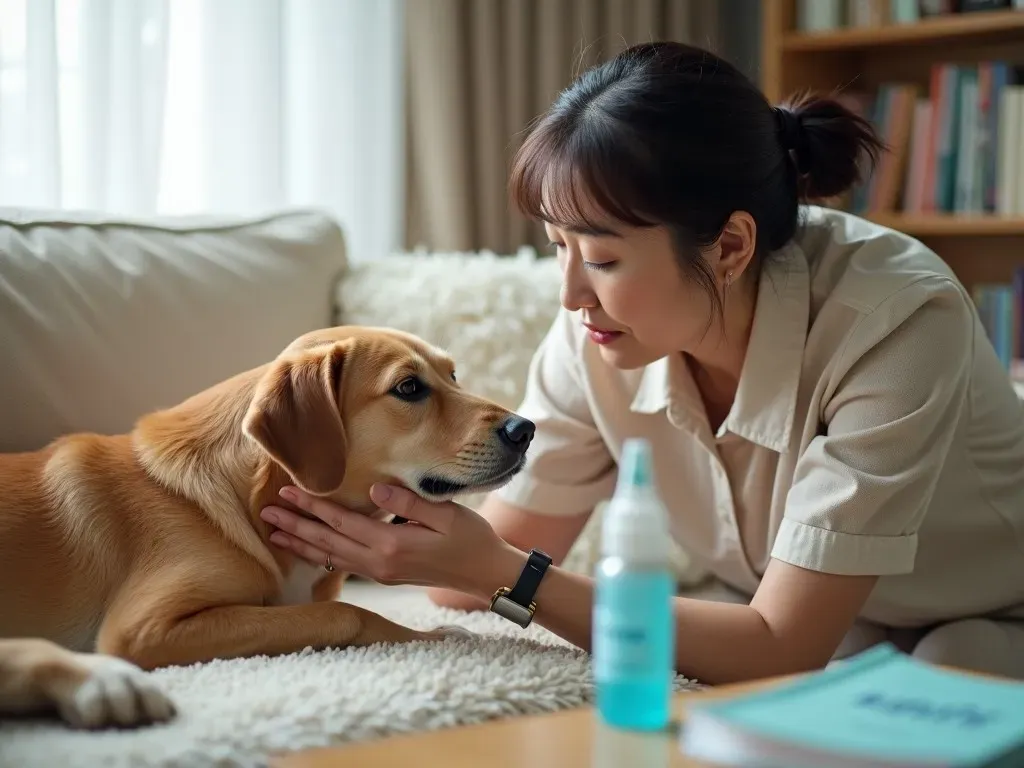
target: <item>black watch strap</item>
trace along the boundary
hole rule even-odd
[[[528,559],[517,581],[506,596],[514,602],[524,607],[529,607],[533,601],[536,592],[547,569],[552,562],[552,558],[539,549],[532,549]]]

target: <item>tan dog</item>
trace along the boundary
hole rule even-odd
[[[416,632],[361,608],[334,601],[344,576],[312,566],[267,543],[271,530],[258,515],[267,503],[284,504],[278,489],[290,483],[369,515],[382,516],[367,496],[373,482],[399,483],[432,500],[500,486],[522,468],[534,425],[458,388],[451,359],[414,336],[389,330],[344,327],[313,332],[294,341],[274,362],[229,379],[173,407],[143,417],[129,436],[82,434],[61,438],[38,452],[0,456],[0,639],[0,658],[0,712],[27,713],[55,708],[68,723],[81,726],[134,725],[171,718],[174,706],[139,670],[257,654],[284,654],[305,648],[441,639],[448,631]]]

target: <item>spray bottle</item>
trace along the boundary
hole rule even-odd
[[[601,558],[597,568],[593,625],[592,656],[598,716],[610,727],[644,731],[664,729],[669,723],[674,660],[674,604],[675,580],[671,567],[670,535],[667,510],[658,495],[652,475],[651,447],[646,440],[634,438],[624,442],[615,492],[602,511]]]

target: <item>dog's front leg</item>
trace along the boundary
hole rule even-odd
[[[306,647],[318,649],[329,647],[363,646],[379,642],[409,642],[419,640],[437,640],[461,630],[443,628],[431,631],[418,631],[402,626],[363,608],[338,602],[317,602],[312,604],[272,607],[250,606],[215,606],[176,616],[160,615],[158,602],[147,615],[137,611],[112,613],[101,629],[98,640],[98,650],[127,659],[145,669],[257,655],[277,655],[300,651]]]
[[[31,715],[55,712],[70,725],[83,728],[94,728],[110,726],[133,727],[170,719],[175,713],[175,706],[138,667],[124,660],[100,654],[75,653],[48,640],[32,638],[0,639],[0,714]]]

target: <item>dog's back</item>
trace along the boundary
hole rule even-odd
[[[139,516],[128,514],[126,508],[146,505],[150,482],[133,457],[129,437],[85,434],[61,438],[38,452],[0,455],[0,586],[0,637],[43,637],[75,650],[91,649],[103,610],[127,572],[133,543],[140,541],[139,532],[125,529],[138,526]]]

